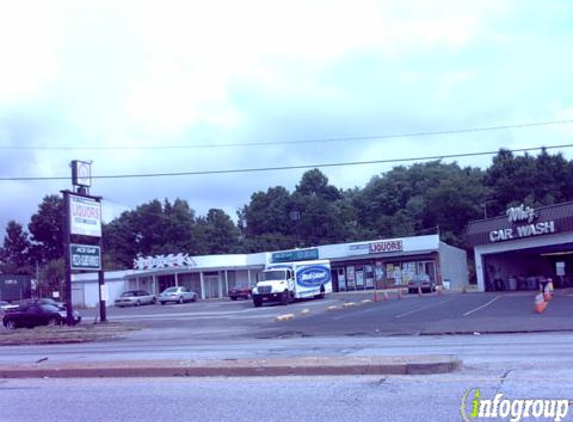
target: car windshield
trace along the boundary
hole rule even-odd
[[[264,271],[262,274],[262,281],[282,280],[286,279],[286,271],[284,270],[272,270],[268,271]]]
[[[52,304],[45,303],[40,305],[41,309],[46,312],[59,312],[60,310],[58,307]]]
[[[178,288],[176,287],[172,287],[167,289],[162,293],[168,294],[169,293],[174,293],[178,291]]]

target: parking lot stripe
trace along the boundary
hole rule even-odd
[[[428,309],[448,302],[452,300],[449,298],[440,302],[429,305],[419,308],[417,308],[411,311],[406,312],[402,314],[397,315],[393,318],[399,319],[403,317],[408,316],[427,309]]]
[[[463,314],[464,317],[468,316],[488,306],[492,304],[496,301],[502,297],[498,295],[491,300],[485,304],[478,307],[467,312]]]

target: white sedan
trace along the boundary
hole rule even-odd
[[[121,294],[121,296],[115,300],[115,306],[121,307],[128,306],[138,306],[148,304],[152,304],[156,303],[156,297],[145,291],[138,290],[134,291],[127,291]]]
[[[197,293],[183,286],[178,287],[172,287],[168,288],[162,292],[159,296],[159,302],[163,305],[168,302],[180,303],[189,302],[196,302],[198,297]]]

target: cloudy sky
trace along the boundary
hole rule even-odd
[[[573,120],[573,54],[573,2],[567,0],[393,1],[342,0],[240,1],[47,1],[0,1],[0,227],[13,218],[26,225],[43,196],[70,187],[70,181],[13,181],[9,178],[69,176],[72,159],[92,160],[94,176],[129,174],[191,172],[381,160],[568,144],[573,142],[573,123],[437,136],[385,137],[389,135],[544,122]],[[225,209],[233,217],[255,191],[279,184],[293,190],[304,170],[94,181],[92,193],[106,197],[105,210],[108,220],[120,212],[155,198],[185,198],[200,215],[212,207]],[[390,164],[323,168],[332,183],[343,188],[365,185],[372,175],[389,170]],[[378,136],[372,139],[291,144],[294,141]],[[487,166],[492,157],[457,159],[463,165]],[[573,159],[573,149],[564,148],[565,157]]]

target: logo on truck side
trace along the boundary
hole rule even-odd
[[[326,268],[319,266],[310,266],[303,269],[297,273],[297,284],[306,287],[316,287],[326,283],[330,282],[331,278],[330,270]]]

